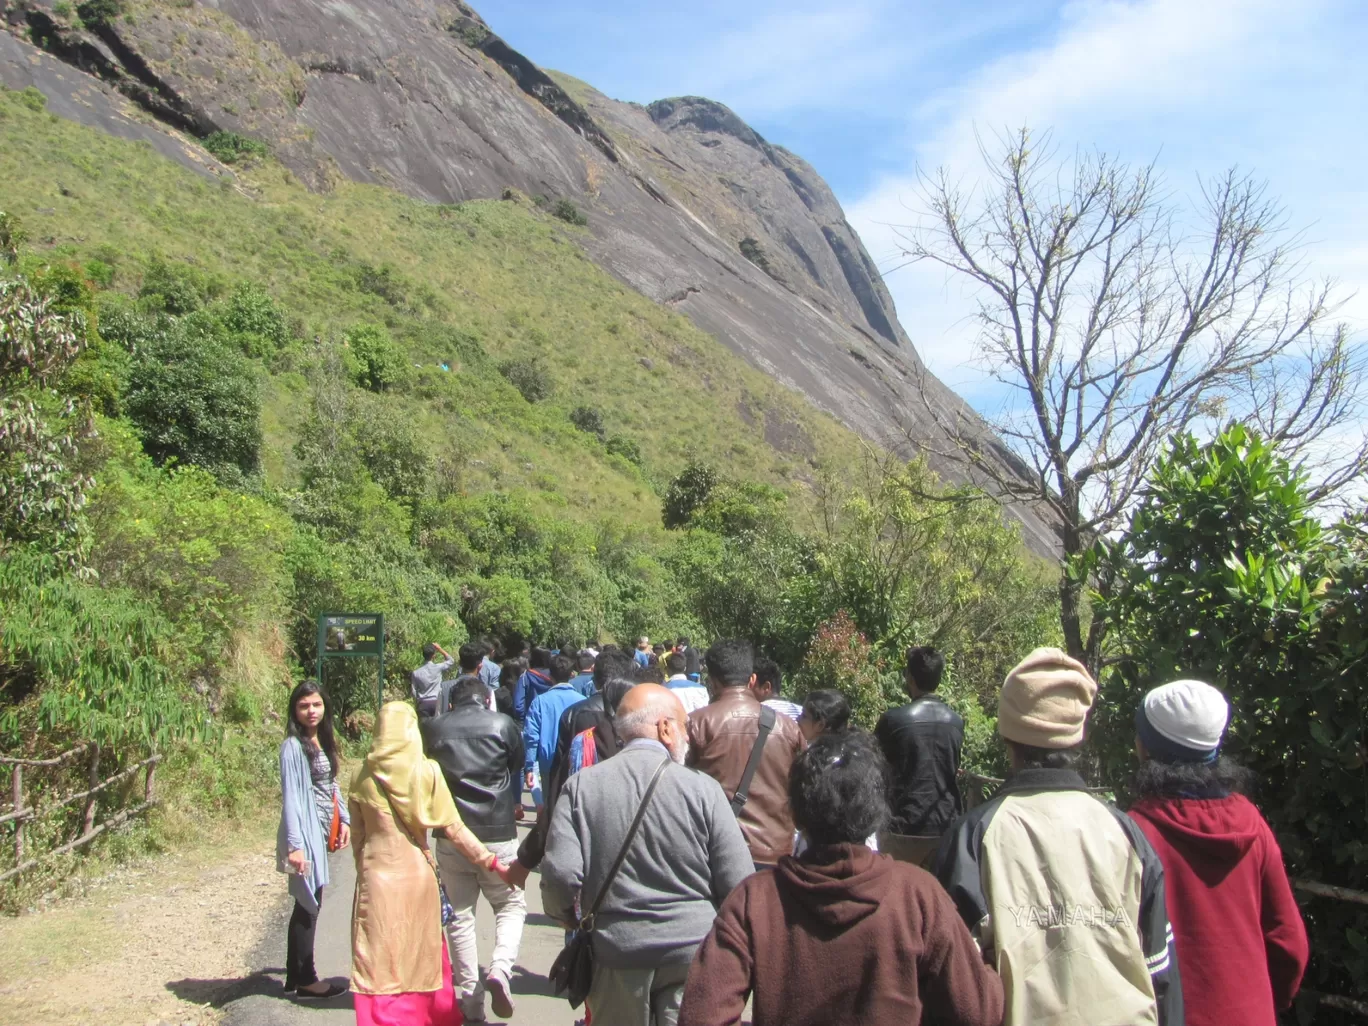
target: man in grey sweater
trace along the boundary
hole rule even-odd
[[[541,871],[544,909],[549,916],[569,925],[574,923],[576,898],[585,912],[592,906],[622,845],[652,776],[663,761],[668,762],[638,832],[598,914],[593,935],[594,975],[587,1003],[596,1024],[674,1026],[692,955],[711,927],[718,906],[753,869],[751,855],[722,788],[709,776],[683,767],[688,723],[683,706],[669,689],[645,683],[632,688],[619,705],[614,727],[626,746],[612,759],[585,769],[568,780],[555,807]]]

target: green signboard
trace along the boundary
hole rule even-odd
[[[379,613],[323,613],[317,617],[317,679],[323,684],[325,659],[367,657],[378,659],[377,706],[383,702],[384,672],[384,616]]]

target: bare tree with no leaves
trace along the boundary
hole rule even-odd
[[[982,428],[969,416],[931,409],[950,442],[943,454],[962,462],[1003,498],[1043,504],[1059,522],[1064,564],[1060,586],[1062,628],[1070,653],[1096,667],[1102,639],[1100,621],[1084,632],[1079,558],[1097,534],[1114,530],[1132,507],[1149,468],[1171,435],[1241,420],[1257,428],[1311,474],[1317,499],[1325,499],[1368,472],[1368,446],[1362,427],[1362,378],[1345,325],[1334,322],[1332,283],[1310,283],[1283,211],[1259,182],[1233,169],[1205,183],[1195,211],[1184,211],[1166,194],[1154,165],[1133,168],[1099,152],[1060,162],[1048,143],[1023,129],[992,150],[981,145],[988,183],[975,191],[956,184],[944,170],[923,180],[925,210],[921,223],[901,231],[908,259],[938,264],[977,286],[978,355],[1014,395],[994,427],[1025,468],[1010,468],[984,451]]]

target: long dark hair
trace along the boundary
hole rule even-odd
[[[1219,797],[1230,794],[1250,795],[1256,787],[1258,778],[1254,772],[1226,757],[1222,756],[1213,763],[1166,763],[1151,759],[1141,763],[1133,778],[1132,788],[1138,798]]]
[[[296,718],[297,703],[304,697],[315,694],[321,697],[324,707],[324,713],[317,729],[317,742],[328,758],[334,776],[336,776],[340,762],[338,754],[332,718],[332,708],[330,699],[317,680],[310,678],[301,682],[292,690],[289,701],[286,731],[288,737],[297,738],[307,753],[313,747]]]

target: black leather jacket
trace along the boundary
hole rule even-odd
[[[895,833],[920,836],[941,835],[963,811],[957,780],[964,734],[964,720],[935,695],[927,695],[884,713],[874,731],[891,769],[890,806],[892,814],[889,829]]]
[[[509,841],[517,838],[514,811],[520,801],[524,752],[522,735],[516,723],[508,716],[489,710],[474,697],[457,704],[447,713],[422,721],[421,726],[425,751],[441,768],[465,825],[484,843]]]

